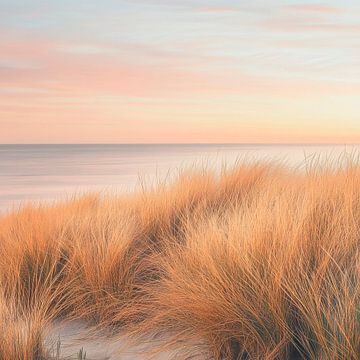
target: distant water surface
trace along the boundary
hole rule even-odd
[[[301,166],[305,159],[313,156],[330,157],[334,158],[345,152],[357,152],[360,146],[325,145],[204,145],[182,145],[0,145],[0,211],[7,211],[24,203],[62,199],[75,193],[79,194],[84,192],[101,190],[112,191],[124,191],[133,190],[140,183],[139,178],[149,182],[155,179],[164,179],[168,174],[195,164],[199,166],[206,165],[211,168],[218,168],[225,162],[230,165],[243,158],[252,159],[280,160],[286,162],[291,166]]]

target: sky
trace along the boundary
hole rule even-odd
[[[257,0],[247,1],[203,0],[82,0],[72,1],[0,0],[0,143],[360,143],[360,1],[330,0],[325,2]]]

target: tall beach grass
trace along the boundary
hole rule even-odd
[[[241,359],[321,359],[358,360],[360,352],[360,169],[357,161],[346,159],[340,163],[321,166],[315,163],[302,170],[295,170],[269,163],[241,164],[218,175],[207,170],[183,172],[172,185],[162,185],[122,197],[91,195],[58,204],[43,206],[28,206],[0,218],[0,360],[21,359],[46,359],[47,352],[44,346],[44,329],[52,320],[79,319],[99,330],[107,330],[111,336],[126,333],[134,339],[154,342],[154,351],[166,348],[177,350],[178,358]]]

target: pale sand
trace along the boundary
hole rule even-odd
[[[176,358],[175,354],[169,351],[160,353],[150,356],[148,350],[154,349],[149,344],[133,346],[125,335],[113,338],[102,336],[90,336],[85,324],[78,321],[74,322],[56,323],[46,330],[46,345],[54,355],[56,352],[56,345],[60,339],[61,359],[76,359],[80,349],[83,349],[86,354],[86,360],[146,360],[150,359],[155,360],[166,360]],[[197,356],[196,359],[200,360],[201,357]]]

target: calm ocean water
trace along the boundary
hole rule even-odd
[[[179,169],[188,167],[195,164],[199,165],[206,165],[211,168],[218,168],[225,162],[230,165],[242,158],[253,159],[280,160],[285,161],[292,166],[299,166],[304,163],[304,159],[315,155],[335,157],[344,152],[357,152],[360,146],[320,145],[144,145],[0,145],[0,211],[4,212],[30,201],[36,202],[60,199],[75,193],[79,194],[90,191],[124,191],[133,190],[142,181],[151,182],[157,179],[163,179],[170,174],[176,173]]]

